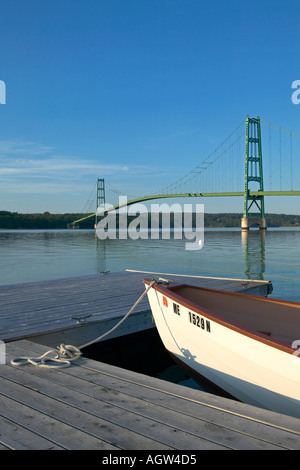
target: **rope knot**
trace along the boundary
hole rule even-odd
[[[82,355],[80,349],[72,345],[64,345],[63,343],[56,349],[58,349],[60,354],[64,357],[66,357],[70,360],[75,360]]]

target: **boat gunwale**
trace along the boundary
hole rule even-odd
[[[291,354],[295,354],[295,349],[291,348],[288,343],[275,338],[273,338],[263,333],[247,327],[245,327],[234,321],[226,321],[218,315],[207,309],[200,306],[176,293],[173,289],[185,287],[191,287],[195,289],[224,294],[231,296],[235,296],[257,300],[264,302],[280,304],[292,305],[300,309],[300,304],[292,301],[287,301],[279,299],[268,299],[264,297],[241,293],[191,285],[185,283],[177,284],[173,284],[167,287],[161,284],[155,283],[152,288],[161,293],[176,301],[185,307],[192,310],[201,315],[203,315],[208,319],[239,333],[279,350]],[[144,279],[144,283],[148,285],[152,282],[148,279]]]

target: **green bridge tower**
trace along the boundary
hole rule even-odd
[[[94,227],[96,230],[97,226],[98,220],[97,214],[97,210],[100,205],[105,205],[105,185],[104,178],[98,178],[97,181],[96,200],[96,204],[95,223]]]
[[[248,230],[253,225],[258,225],[260,229],[266,230],[267,226],[265,217],[264,202],[264,195],[250,195],[250,184],[259,184],[255,191],[264,191],[263,180],[262,152],[260,118],[251,118],[247,115],[246,122],[246,138],[245,161],[245,179],[244,202],[244,210],[243,217],[241,221],[241,226],[242,230]]]

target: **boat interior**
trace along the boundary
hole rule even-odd
[[[300,340],[300,304],[281,300],[269,299],[262,297],[213,290],[197,287],[182,285],[167,288],[182,297],[182,303],[189,307],[189,303],[194,304],[198,311],[201,310],[212,317],[216,317],[228,323],[232,323],[236,326],[249,329],[265,335],[270,339],[276,342],[284,342],[290,347],[294,340]]]

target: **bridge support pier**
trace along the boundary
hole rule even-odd
[[[267,228],[267,224],[266,219],[265,217],[243,217],[241,220],[241,227],[242,231],[244,231],[249,230],[251,226],[256,225],[258,225],[259,229],[264,230],[268,229]]]

